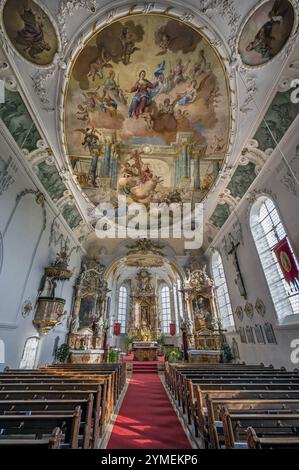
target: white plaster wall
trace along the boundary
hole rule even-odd
[[[16,171],[10,171],[15,181],[0,197],[0,231],[3,237],[3,257],[2,270],[0,258],[0,340],[4,341],[5,351],[5,363],[0,363],[0,370],[5,366],[14,367],[19,367],[25,343],[28,337],[39,335],[32,322],[34,318],[34,311],[25,319],[22,315],[22,306],[25,300],[30,300],[34,306],[38,289],[44,268],[54,260],[60,246],[53,243],[49,246],[51,227],[53,220],[57,215],[51,201],[47,200],[45,204],[46,218],[46,226],[43,231],[43,222],[44,214],[41,206],[37,204],[34,195],[28,194],[21,198],[18,205],[16,206],[17,197],[25,190],[42,190],[34,181],[34,176],[30,174],[23,159],[25,158],[1,127],[0,132],[0,141],[1,157],[5,162],[11,156],[16,166]],[[39,345],[37,363],[42,364],[53,361],[53,348],[55,339],[58,335],[60,344],[65,340],[67,317],[62,324],[58,326],[46,336],[42,336]],[[73,286],[78,274],[81,256],[80,251],[74,251],[71,256],[70,267],[75,270],[72,279],[64,284],[62,289],[58,287],[57,295],[66,299],[66,311],[70,314]],[[70,240],[70,246],[76,246],[76,241],[61,215],[57,220],[60,225],[60,232],[64,237],[68,236]]]
[[[262,362],[266,365],[272,364],[276,367],[286,366],[289,370],[299,366],[292,363],[290,358],[292,350],[290,344],[293,339],[299,339],[299,318],[294,325],[279,325],[274,307],[251,233],[249,225],[249,218],[251,203],[245,195],[239,206],[224,225],[212,245],[216,249],[221,253],[227,280],[233,313],[240,304],[243,308],[246,302],[240,295],[237,287],[234,282],[235,272],[231,257],[226,257],[223,248],[223,238],[234,231],[233,225],[239,221],[242,227],[243,241],[238,249],[238,253],[240,268],[244,281],[248,297],[247,301],[254,305],[258,297],[266,304],[266,314],[264,319],[255,312],[252,321],[245,314],[242,322],[234,315],[237,330],[240,326],[252,326],[266,322],[272,323],[278,344],[242,344],[239,335],[235,332],[227,334],[229,342],[235,337],[238,342],[241,360],[253,364],[258,364]],[[298,258],[299,252],[299,221],[298,217],[299,201],[299,188],[298,183],[294,192],[292,182],[287,176],[287,166],[283,163],[279,149],[275,149],[257,179],[249,189],[247,196],[255,190],[257,195],[262,194],[268,194],[275,202],[284,225]],[[288,161],[292,163],[293,170],[299,174],[298,154],[296,158],[296,147],[298,143],[298,130],[299,120],[297,119],[288,133],[282,141],[280,146]]]

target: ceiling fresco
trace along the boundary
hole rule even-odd
[[[0,124],[11,134],[26,161],[39,181],[41,190],[49,195],[48,201],[56,207],[76,236],[89,233],[93,236],[94,211],[89,202],[113,201],[117,209],[117,196],[122,193],[131,201],[147,203],[204,201],[206,228],[204,246],[210,243],[238,205],[284,135],[290,131],[299,111],[299,104],[290,102],[289,81],[298,77],[298,0],[230,2],[231,7],[217,0],[207,9],[203,1],[196,14],[188,6],[189,2],[169,8],[162,14],[160,4],[148,3],[145,8],[138,4],[112,8],[107,0],[63,2],[59,0],[9,0],[1,2],[0,32],[3,43],[0,48],[0,78],[5,81],[5,103],[0,103]],[[182,253],[180,244],[174,243],[175,249]],[[110,11],[103,10],[104,3]]]
[[[151,202],[153,194],[156,193],[155,202],[176,199],[180,197],[176,191],[183,185],[191,186],[199,199],[203,198],[214,183],[226,155],[230,137],[230,99],[226,74],[221,59],[205,37],[190,27],[171,17],[156,15],[137,15],[115,22],[94,35],[87,43],[74,62],[65,99],[65,125],[66,149],[74,172],[82,188],[93,203],[100,202],[103,187],[110,184],[112,192],[129,195],[134,201]]]
[[[33,151],[36,147],[37,143],[41,138],[38,130],[30,114],[27,109],[19,92],[6,89],[5,92],[5,103],[0,103],[0,116],[16,142],[21,149],[25,149],[29,152]]]
[[[8,36],[13,45],[22,57],[36,65],[43,66],[51,64],[55,55],[59,49],[59,43],[56,31],[49,17],[43,9],[36,3],[31,0],[8,0],[5,4],[3,11],[3,23]]]
[[[267,63],[279,53],[286,43],[292,32],[295,18],[293,6],[288,0],[271,0],[258,7],[246,23],[242,31],[239,42],[239,52],[244,63],[251,66],[258,66]]]

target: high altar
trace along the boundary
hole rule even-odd
[[[159,316],[157,309],[157,299],[154,288],[152,285],[152,278],[150,273],[145,269],[141,269],[138,273],[136,279],[137,284],[131,296],[131,305],[129,323],[129,337],[134,338],[132,349],[134,356],[134,360],[157,360],[157,354],[158,346],[156,341],[160,334]]]
[[[193,332],[188,351],[189,362],[204,363],[219,363],[221,359],[221,332],[219,328],[214,300],[214,294],[213,281],[208,277],[205,266],[203,269],[197,269],[190,273],[186,288],[184,291],[188,309],[192,316],[193,322]]]

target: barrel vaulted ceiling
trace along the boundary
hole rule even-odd
[[[78,238],[94,237],[91,216],[93,205],[107,199],[106,177],[115,177],[107,167],[98,181],[89,173],[92,164],[86,128],[96,128],[97,140],[112,144],[112,158],[127,154],[135,149],[142,150],[142,163],[158,178],[157,197],[168,198],[189,194],[174,180],[170,180],[170,167],[177,171],[175,162],[182,147],[189,147],[192,160],[200,159],[197,178],[192,177],[193,192],[189,196],[204,202],[205,243],[207,247],[252,184],[265,163],[298,114],[299,106],[290,102],[291,79],[299,77],[298,18],[299,0],[281,1],[202,0],[147,2],[135,2],[96,0],[9,0],[0,2],[2,43],[0,78],[6,81],[6,105],[0,105],[0,117],[22,152],[27,165],[31,167],[48,194]],[[142,71],[152,90],[146,111],[134,97],[134,89]],[[118,195],[117,183],[108,187],[112,201]],[[139,197],[149,202],[145,195],[138,196],[138,192],[130,191],[133,202]]]

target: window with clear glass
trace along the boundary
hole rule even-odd
[[[121,286],[119,290],[118,314],[118,321],[121,325],[121,333],[126,333],[126,324],[127,316],[128,298],[128,294],[127,289],[125,286]]]
[[[285,280],[281,269],[273,249],[282,239],[287,238],[290,249],[298,266],[298,262],[288,239],[287,234],[283,225],[276,207],[272,200],[266,197],[260,197],[252,207],[250,217],[250,225],[252,233],[265,276],[280,324],[288,316],[294,314],[299,314],[299,294],[295,287],[290,286]]]
[[[234,320],[228,289],[227,283],[223,266],[222,259],[219,253],[215,252],[212,257],[212,271],[215,287],[217,310],[218,308],[218,314],[221,324],[223,328],[234,327]]]
[[[162,328],[163,333],[170,333],[170,328],[169,326],[171,322],[171,310],[170,295],[170,291],[168,286],[163,286],[160,291],[161,314],[161,318]]]
[[[20,365],[21,370],[22,369],[33,369],[35,366],[38,348],[40,338],[36,337],[32,337],[27,339],[25,345],[22,358]]]

